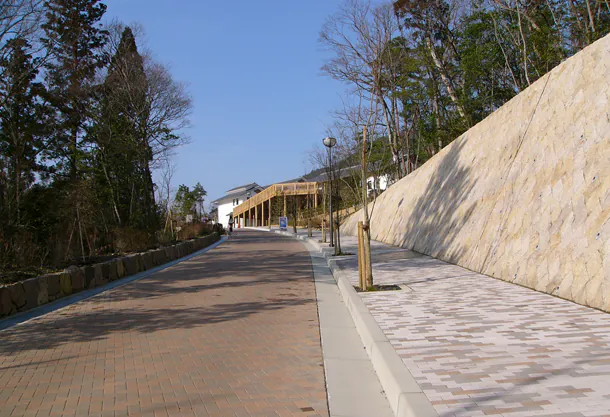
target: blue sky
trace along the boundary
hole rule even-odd
[[[318,36],[325,19],[337,10],[341,0],[264,0],[256,2],[249,0],[222,1],[200,0],[104,0],[108,7],[106,19],[117,18],[125,23],[139,22],[146,31],[145,42],[158,60],[169,66],[176,80],[187,83],[194,102],[192,126],[188,131],[192,143],[177,150],[176,160],[177,168],[173,185],[184,184],[191,186],[199,181],[208,192],[207,201],[211,201],[235,186],[254,181],[264,185],[302,175],[312,169],[307,155],[321,140],[330,121],[329,111],[339,107],[342,85],[322,74],[320,70],[325,54],[318,42]]]

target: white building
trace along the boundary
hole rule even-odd
[[[233,208],[237,206],[256,194],[262,191],[264,189],[256,183],[252,183],[236,187],[227,191],[226,195],[210,203],[218,208],[218,223],[221,223],[226,228],[228,227],[229,217],[233,210]]]
[[[367,187],[369,196],[376,196],[387,189],[389,185],[390,178],[388,174],[382,174],[378,176],[371,176],[367,178]]]

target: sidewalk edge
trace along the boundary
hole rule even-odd
[[[392,409],[396,417],[435,417],[439,416],[427,397],[423,392],[412,375],[387,338],[368,309],[347,278],[337,265],[335,260],[330,257],[328,253],[324,252],[318,242],[305,236],[298,236],[293,233],[275,230],[271,230],[275,233],[310,242],[325,258],[356,327],[383,388]]]

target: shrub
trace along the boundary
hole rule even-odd
[[[224,235],[226,232],[222,224],[218,223],[215,223],[213,227],[213,231],[218,233],[220,235]]]
[[[124,253],[145,251],[157,247],[156,242],[155,235],[149,232],[127,227],[122,228],[115,228],[113,231],[113,238],[114,248],[116,252]]]
[[[180,230],[176,234],[177,240],[189,240],[201,235],[201,232],[204,226],[204,223],[189,223],[181,226]]]

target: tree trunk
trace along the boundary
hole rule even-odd
[[[589,0],[586,0],[587,10],[589,18],[589,23],[591,30],[591,32],[595,33],[596,31],[595,26],[594,19],[591,8]]]
[[[395,130],[392,124],[393,116],[382,95],[380,89],[378,95],[378,100],[382,103],[384,111],[383,112],[387,127],[391,151],[393,156],[393,162],[397,164],[399,177],[400,179],[402,176],[402,169],[400,163],[400,159],[398,154],[398,150],[395,132]]]
[[[441,76],[441,78],[448,92],[451,99],[454,103],[460,115],[467,123],[469,126],[469,122],[466,116],[466,113],[459,101],[452,86],[451,80],[449,78],[441,62],[436,53],[432,40],[428,37],[426,40],[427,46],[429,50],[434,63]]]
[[[441,123],[440,122],[440,117],[437,98],[436,93],[435,96],[432,101],[432,103],[434,114],[437,130],[438,148],[438,152],[440,152],[442,148],[442,139],[440,136]]]
[[[523,57],[524,73],[528,86],[532,85],[531,84],[528,72],[529,72],[528,68],[527,49],[527,45],[525,37],[523,32],[521,19],[521,15],[522,14],[518,13],[518,23],[519,29],[523,44]]]

